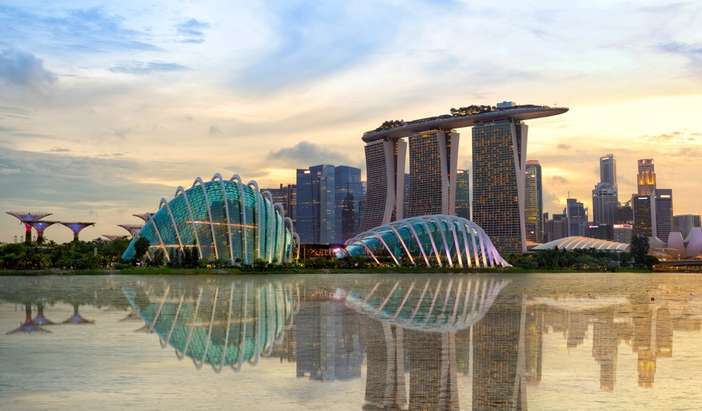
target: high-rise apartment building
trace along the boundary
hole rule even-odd
[[[419,216],[430,214],[455,214],[456,187],[456,175],[458,156],[459,134],[453,131],[435,130],[429,130],[409,136],[410,186],[409,208],[405,217]]]
[[[567,202],[565,212],[568,222],[568,236],[585,236],[587,231],[588,223],[588,217],[587,210],[582,202],[580,202],[573,198],[570,198],[566,200]]]
[[[700,215],[691,215],[675,215],[673,218],[673,224],[672,231],[681,233],[684,239],[688,239],[687,238],[690,232],[694,227],[702,227]]]
[[[543,199],[542,176],[542,171],[540,163],[536,160],[529,160],[526,164],[526,180],[525,184],[526,190],[525,218],[526,232],[526,237],[528,241],[535,242],[543,242]]]
[[[595,187],[592,192],[593,218],[593,222],[598,225],[604,224],[609,225],[613,225],[617,220],[617,215],[619,204],[617,198],[617,191],[609,182],[600,182]]]
[[[456,215],[467,219],[471,219],[470,210],[470,177],[469,170],[457,170],[456,177],[456,200],[455,211]]]
[[[637,177],[638,195],[651,195],[656,188],[656,176],[654,166],[653,159],[639,159],[638,162],[638,172]]]
[[[340,165],[335,167],[335,178],[336,230],[335,239],[331,242],[341,243],[347,239],[352,237],[359,232],[360,224],[360,201],[363,194],[363,189],[361,183],[361,172],[360,168]],[[344,226],[342,219],[346,216],[346,226]],[[345,203],[350,202],[350,204]]]
[[[318,165],[305,169],[297,169],[296,200],[296,222],[295,227],[302,243],[320,243],[327,244],[335,241],[336,231],[336,201],[335,168],[331,165]]]
[[[526,198],[525,198],[527,126],[520,121],[512,120],[498,121],[500,122],[477,124],[472,129],[473,195],[473,221],[483,228],[502,255],[526,252],[526,231],[524,213]]]
[[[295,223],[296,207],[296,188],[295,184],[288,184],[286,185],[280,184],[279,188],[273,188],[263,189],[260,191],[270,191],[274,204],[278,203],[282,205],[286,217],[291,218]]]

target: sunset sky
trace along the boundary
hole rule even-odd
[[[195,177],[210,178],[215,172],[257,180],[262,187],[294,182],[295,168],[322,163],[364,166],[362,133],[389,119],[409,119],[447,113],[453,107],[502,101],[565,106],[571,110],[562,116],[530,121],[528,157],[542,163],[545,211],[561,211],[568,193],[591,206],[591,191],[598,179],[598,157],[611,152],[617,160],[621,202],[635,191],[636,159],[654,157],[659,188],[673,188],[675,214],[702,212],[702,1],[539,1],[537,7],[522,1],[261,1],[57,1],[1,0],[0,5],[0,210],[52,211],[55,219],[97,221],[82,238],[123,233],[114,223],[138,223],[131,213],[155,210],[161,197],[170,198],[178,185],[189,186]],[[0,216],[0,241],[12,241],[23,232],[14,217]],[[463,129],[459,165],[470,168],[470,130]],[[47,230],[47,239],[69,240],[69,230],[58,227]]]

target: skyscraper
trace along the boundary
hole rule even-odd
[[[638,194],[641,195],[651,195],[656,188],[656,176],[654,168],[653,159],[639,159],[638,162],[638,172],[637,176]]]
[[[296,195],[296,188],[295,184],[288,184],[286,185],[280,184],[279,188],[273,188],[263,189],[260,191],[268,191],[270,192],[274,203],[278,203],[282,205],[285,212],[285,216],[291,218],[295,223]]]
[[[333,165],[318,165],[305,169],[297,169],[296,200],[296,229],[302,243],[334,243],[336,232],[335,172]]]
[[[543,202],[542,173],[541,166],[538,160],[529,160],[526,164],[526,194],[525,215],[526,235],[527,241],[538,242],[543,242]]]
[[[673,198],[671,189],[663,189],[657,188],[654,192],[654,196],[655,202],[654,207],[655,217],[653,226],[656,237],[667,243],[672,228],[673,216]]]
[[[333,242],[340,243],[358,233],[359,225],[360,200],[362,196],[361,175],[361,171],[359,168],[341,165],[335,167],[335,191],[336,213],[336,233]],[[347,225],[345,226],[343,220],[345,215]],[[350,202],[348,208],[346,202]]]
[[[617,219],[617,213],[619,205],[617,198],[617,191],[609,182],[599,182],[592,191],[593,217],[594,224],[600,225],[604,224],[609,225],[613,225]]]
[[[519,120],[505,120],[492,123],[477,124],[472,129],[473,195],[473,220],[484,229],[502,255],[526,252],[526,230],[524,217],[525,199],[527,126]]]
[[[456,177],[456,204],[455,209],[456,215],[467,219],[471,219],[470,206],[470,177],[469,170],[465,169],[466,170],[457,170]]]
[[[400,139],[385,139],[381,140],[375,140],[366,144],[365,149],[367,173],[367,186],[366,199],[361,229],[366,230],[403,217],[404,207],[404,174],[407,143]]]
[[[456,175],[458,156],[459,134],[453,131],[435,130],[429,130],[409,136],[410,184],[411,186],[409,204],[406,217],[418,216],[430,214],[455,214],[456,184]]]
[[[701,227],[701,219],[699,215],[691,215],[675,215],[673,218],[673,226],[672,231],[682,233],[683,238],[686,239],[693,227]]]
[[[565,212],[568,222],[568,236],[585,236],[588,225],[588,216],[587,211],[582,202],[578,202],[577,199],[569,198],[567,201]]]
[[[600,183],[607,183],[617,191],[616,163],[616,160],[614,159],[614,155],[610,153],[604,156],[600,157]]]
[[[642,235],[648,237],[652,236],[654,231],[653,228],[654,221],[653,220],[654,213],[653,212],[653,203],[651,195],[633,195],[631,202],[633,213],[634,224],[633,225],[633,235]]]

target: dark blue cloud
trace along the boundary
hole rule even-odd
[[[183,71],[188,69],[187,67],[176,63],[162,62],[143,62],[133,61],[131,62],[121,63],[111,66],[109,70],[116,73],[122,73],[138,75],[144,75],[151,74],[155,72],[168,72]]]
[[[688,60],[690,69],[694,72],[702,74],[702,44],[692,44],[677,42],[670,42],[657,45],[657,49],[660,51],[680,56],[685,58]]]
[[[25,43],[34,39],[40,39],[43,46],[50,46],[75,51],[82,51],[101,52],[129,50],[158,50],[156,46],[148,42],[146,33],[125,27],[123,17],[107,14],[102,8],[93,8],[67,11],[62,14],[45,15],[11,6],[0,6],[0,36],[6,43]]]
[[[41,89],[51,85],[56,81],[56,76],[44,67],[43,61],[32,54],[11,49],[0,50],[0,82],[12,85]]]
[[[267,160],[273,162],[274,166],[303,167],[318,164],[348,164],[349,160],[344,154],[334,151],[319,145],[304,141],[292,146],[268,153]]]
[[[187,43],[203,43],[205,38],[204,30],[210,28],[210,24],[205,22],[199,21],[193,18],[183,22],[176,25],[176,29],[181,38],[180,42]]]

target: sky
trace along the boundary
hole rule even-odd
[[[570,194],[590,207],[591,192],[599,177],[599,157],[612,152],[617,159],[620,201],[635,191],[637,158],[654,158],[659,187],[673,189],[675,214],[702,214],[702,126],[699,120],[702,97],[702,3],[697,1],[505,1],[495,2],[444,0],[316,1],[83,1],[0,0],[0,210],[48,211],[62,221],[97,221],[82,238],[123,233],[115,224],[140,222],[130,214],[155,210],[161,197],[171,198],[179,184],[188,187],[197,176],[240,174],[244,180],[256,179],[262,187],[295,182],[295,169],[321,163],[346,164],[364,167],[362,133],[389,119],[410,119],[447,113],[453,107],[510,100],[522,104],[544,104],[570,107],[565,115],[529,121],[528,158],[542,162],[545,212],[560,212]],[[6,215],[0,218],[0,241],[12,241],[23,233],[16,219]],[[471,168],[470,130],[461,131],[459,166]],[[68,228],[49,227],[46,237],[62,242],[72,238]]]

